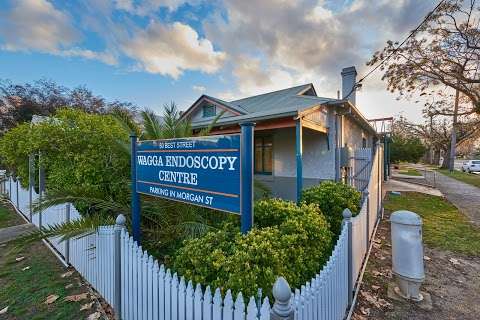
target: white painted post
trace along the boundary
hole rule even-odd
[[[348,268],[348,305],[350,306],[353,300],[353,252],[352,247],[353,249],[352,228],[352,224],[351,220],[352,214],[348,208],[343,211],[343,219],[344,217],[343,223],[347,225],[347,231],[348,239],[347,243],[348,247],[348,254],[347,258]]]
[[[68,264],[70,264],[70,238],[67,238],[65,241],[65,262]],[[71,222],[70,221],[71,204],[67,202],[65,209],[65,222],[67,223]]]
[[[287,281],[282,277],[278,277],[274,284],[273,289],[274,304],[271,310],[271,320],[294,320],[294,311],[291,304],[291,295],[292,295],[290,287]]]
[[[115,319],[121,319],[121,266],[121,233],[125,226],[126,219],[124,215],[121,214],[117,216],[114,231],[114,282],[114,305]]]
[[[366,201],[366,247],[368,251],[370,236],[370,201],[369,192],[370,191],[366,190],[364,192],[364,201]]]

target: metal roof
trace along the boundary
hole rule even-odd
[[[218,120],[217,124],[237,123],[241,121],[252,120],[269,119],[283,117],[290,115],[295,115],[299,112],[324,103],[333,102],[341,102],[341,100],[320,97],[307,95],[301,95],[301,93],[309,89],[314,89],[311,83],[267,93],[227,102],[210,96],[206,97],[233,109],[239,111],[243,115],[233,116],[224,116]],[[210,124],[211,120],[204,121],[196,121],[192,123],[193,127],[201,127]]]
[[[297,116],[299,112],[321,105],[340,106],[342,107],[349,106],[351,111],[351,116],[358,121],[366,129],[375,133],[374,129],[365,117],[360,113],[358,109],[347,100],[343,99],[334,99],[316,96],[315,90],[312,84],[306,84],[263,94],[253,96],[227,102],[220,99],[205,95],[203,95],[188,109],[190,110],[204,97],[214,101],[240,113],[240,115],[226,115],[217,120],[217,124],[222,125],[236,124],[247,121],[256,121],[279,118],[290,116]],[[192,128],[199,128],[207,126],[211,124],[211,119],[192,122]],[[314,95],[304,94],[311,89]]]

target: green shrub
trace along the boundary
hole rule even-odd
[[[361,194],[352,187],[342,183],[328,181],[309,188],[303,191],[302,196],[302,201],[308,204],[314,204],[318,205],[321,211],[325,216],[330,225],[331,231],[336,235],[340,234],[342,219],[343,221],[343,211],[346,207],[351,210],[354,217],[360,210]]]
[[[331,253],[332,245],[332,234],[329,230],[328,224],[316,205],[303,205],[299,207],[292,203],[279,200],[271,199],[258,202],[255,207],[256,227],[246,235],[241,235],[238,230],[230,226],[218,231],[211,232],[200,238],[185,241],[183,247],[177,251],[174,263],[174,268],[178,273],[195,282],[221,288],[230,289],[236,292],[241,291],[246,297],[257,293],[258,288],[262,288],[264,293],[270,294],[274,282],[277,276],[284,276],[292,287],[299,287],[317,273],[328,259]]]

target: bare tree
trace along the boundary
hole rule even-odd
[[[480,11],[476,0],[446,0],[441,3],[435,11],[428,16],[413,37],[409,38],[400,48],[397,43],[389,41],[382,51],[376,52],[367,64],[372,65],[382,63],[381,68],[384,72],[383,78],[387,83],[387,87],[390,91],[399,93],[401,97],[409,98],[416,94],[429,97],[433,97],[437,100],[431,112],[436,115],[450,116],[452,120],[451,124],[450,141],[451,149],[448,153],[454,158],[455,154],[455,146],[458,141],[458,117],[480,113]],[[453,169],[453,161],[448,161],[449,166]]]

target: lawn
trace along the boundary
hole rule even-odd
[[[82,283],[77,273],[62,277],[67,271],[43,243],[38,242],[19,249],[11,243],[0,245],[0,311],[7,307],[7,311],[0,315],[0,319],[84,319],[90,314],[94,312],[95,306],[91,306],[88,310],[80,311],[81,306],[90,303],[91,297],[87,296],[80,301],[76,302],[65,301],[65,297],[87,292],[87,288]],[[3,221],[8,221],[14,218],[8,216],[17,215],[0,205],[0,212]],[[59,296],[56,300],[49,304],[45,303],[49,295]]]
[[[463,172],[456,170],[452,172],[446,169],[439,169],[438,171],[445,175],[453,178],[471,185],[478,187],[480,187],[480,175],[478,174],[471,174]]]
[[[423,238],[425,243],[430,247],[434,247],[467,255],[480,255],[480,229],[473,226],[464,215],[459,212],[457,208],[441,197],[410,192],[402,192],[400,196],[389,195],[385,205],[385,209],[391,212],[398,210],[409,210],[417,213],[423,218]]]
[[[5,207],[1,205],[0,206],[0,228],[3,228],[20,224],[24,223],[23,219],[19,216],[16,214],[11,212]]]
[[[402,170],[398,171],[399,174],[413,176],[422,176],[422,174],[415,169],[404,169],[406,170]]]

